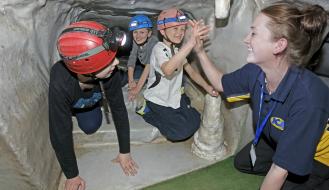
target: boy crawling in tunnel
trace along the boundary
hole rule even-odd
[[[125,35],[120,31],[112,30],[96,22],[90,21],[80,21],[67,26],[60,35],[57,42],[57,47],[62,60],[53,65],[50,73],[49,96],[49,117],[50,139],[60,165],[67,179],[65,183],[65,190],[84,190],[86,185],[84,180],[79,176],[79,172],[73,144],[72,125],[72,115],[76,116],[80,128],[87,134],[95,133],[100,127],[102,123],[102,114],[101,107],[103,104],[105,112],[110,107],[116,130],[119,144],[119,153],[115,160],[119,164],[126,175],[136,175],[138,167],[130,155],[130,136],[128,116],[122,93],[119,73],[115,67],[119,62],[115,56],[117,52],[117,47],[124,44],[125,40]]]

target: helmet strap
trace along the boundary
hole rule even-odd
[[[61,35],[68,32],[86,32],[96,36],[102,38],[107,31],[105,30],[96,30],[88,28],[80,27],[72,27],[74,28],[70,28],[64,29],[60,35]]]
[[[175,43],[171,41],[168,37],[164,28],[164,35],[162,35],[164,40],[165,40],[171,44],[171,45]]]
[[[104,50],[106,49],[102,46],[98,46],[94,48],[84,52],[77,56],[67,57],[69,56],[62,56],[63,59],[70,60],[79,60],[87,58],[91,56],[99,53],[103,51]]]
[[[106,121],[107,124],[110,124],[110,111],[108,106],[108,102],[105,91],[104,85],[102,80],[99,80],[100,88],[102,96],[102,100],[101,104],[102,102],[103,111]]]
[[[173,57],[175,54],[174,48],[174,44],[172,42],[170,46],[171,54]]]

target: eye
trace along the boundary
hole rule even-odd
[[[255,36],[257,34],[255,32],[251,32],[251,36]]]

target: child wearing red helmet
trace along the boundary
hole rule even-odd
[[[137,112],[143,116],[144,120],[155,127],[153,133],[155,138],[158,133],[157,128],[169,141],[180,141],[191,137],[200,125],[200,114],[190,104],[190,100],[182,91],[183,70],[185,70],[192,80],[202,87],[205,91],[214,96],[219,95],[213,89],[188,62],[186,58],[193,48],[195,44],[195,38],[189,38],[187,42],[182,45],[179,50],[177,46],[181,44],[185,35],[188,20],[182,11],[176,8],[171,8],[161,12],[158,17],[157,26],[163,38],[163,42],[158,42],[153,48],[150,60],[150,71],[146,90],[144,92],[144,97],[146,101],[143,108]],[[193,27],[193,31],[191,35],[200,35],[201,38],[205,38],[204,34],[207,32],[207,28],[198,27]]]
[[[57,42],[57,47],[62,60],[53,65],[50,73],[49,96],[49,117],[50,139],[61,167],[67,179],[65,183],[65,190],[85,190],[85,182],[79,175],[73,142],[72,127],[72,115],[76,116],[80,128],[87,134],[91,134],[97,131],[102,123],[102,116],[101,105],[107,110],[109,104],[117,132],[119,147],[119,154],[115,160],[120,163],[123,170],[126,175],[136,175],[138,167],[130,155],[130,137],[128,116],[123,97],[121,87],[120,76],[115,66],[120,62],[115,57],[118,46],[123,45],[126,36],[120,31],[114,31],[96,22],[90,21],[80,21],[67,26],[60,35]],[[110,101],[108,106],[106,100]]]

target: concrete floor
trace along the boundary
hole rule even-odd
[[[163,143],[152,143],[136,145],[132,145],[132,156],[139,166],[138,175],[126,177],[118,164],[111,162],[112,159],[116,157],[118,151],[115,146],[110,146],[92,147],[80,149],[78,155],[78,163],[81,175],[87,182],[87,190],[126,190],[139,189],[169,179],[212,164],[213,162],[208,161],[198,158],[190,152],[190,148],[191,140],[183,143],[171,143],[167,142]]]
[[[153,127],[148,124],[138,115],[134,113],[136,103],[126,103],[130,121],[131,135],[131,152],[134,159],[140,167],[137,176],[125,176],[118,164],[111,162],[118,154],[118,150],[116,133],[112,122],[110,125],[104,123],[100,130],[92,135],[85,135],[77,126],[75,119],[73,119],[74,125],[74,139],[76,147],[76,152],[79,169],[81,177],[85,179],[87,183],[87,190],[128,190],[139,189],[190,172],[194,170],[202,168],[214,163],[214,161],[208,161],[200,158],[191,153],[191,147],[192,139],[184,142],[176,143],[172,143],[161,137],[152,142],[148,142],[149,137]],[[58,190],[63,190],[63,184],[65,177],[63,176]],[[123,88],[125,98],[127,89]]]

